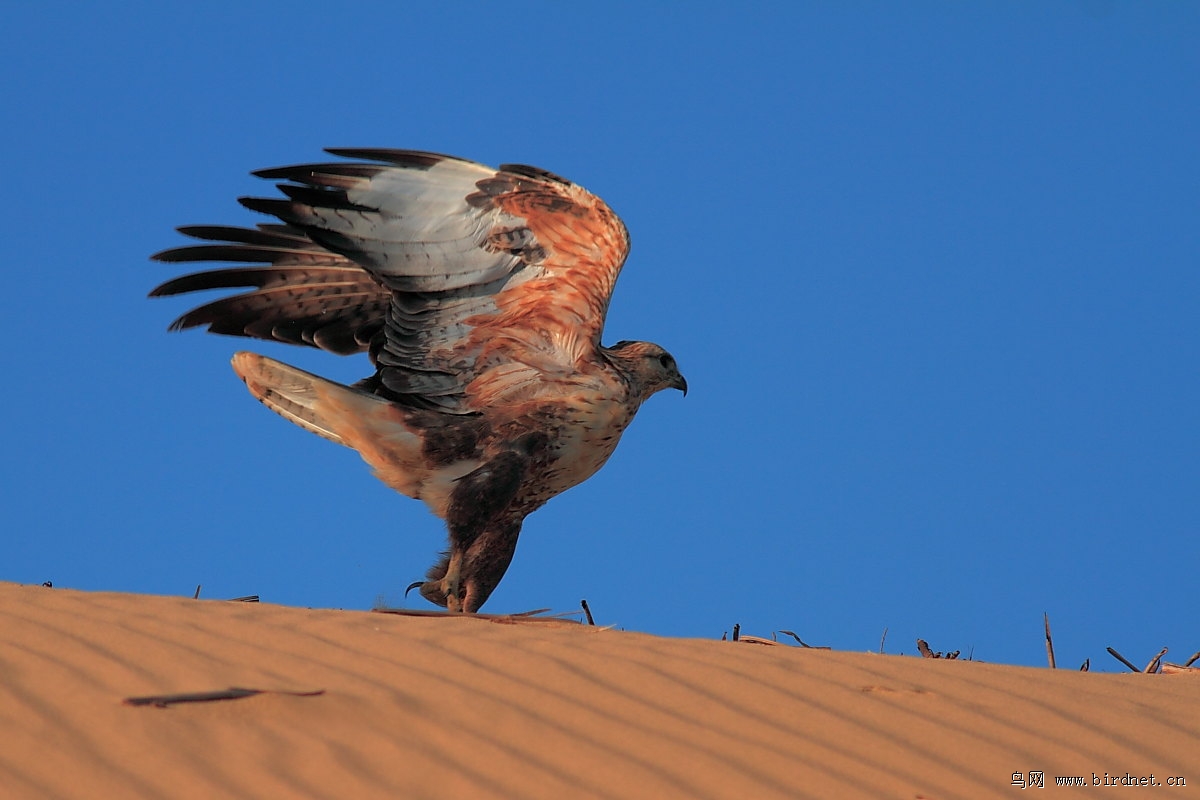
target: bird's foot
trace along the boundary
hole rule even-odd
[[[454,613],[460,613],[466,610],[476,610],[468,607],[469,603],[464,603],[461,581],[462,554],[460,552],[446,557],[427,574],[425,581],[414,582],[406,588],[405,595],[413,589],[418,588],[421,595],[432,604],[441,606]]]

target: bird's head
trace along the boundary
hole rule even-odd
[[[609,348],[605,348],[606,355],[629,379],[633,393],[642,402],[658,391],[669,388],[677,389],[687,395],[687,382],[680,372],[675,360],[665,349],[654,343],[635,341],[622,341]]]

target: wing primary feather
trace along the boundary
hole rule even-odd
[[[151,258],[157,261],[172,263],[207,262],[238,262],[269,263],[278,265],[302,263],[328,263],[330,259],[328,253],[314,252],[310,249],[279,248],[233,243],[196,245],[169,249],[155,254]]]
[[[306,246],[310,249],[314,249],[314,244],[300,231],[287,226],[277,225],[273,226],[265,225],[255,228],[215,225],[190,225],[177,228],[178,232],[195,239],[228,243],[237,243],[264,246],[294,247],[298,245]]]
[[[181,276],[163,283],[150,292],[151,297],[175,295],[195,291],[225,288],[256,287],[260,288],[277,281],[282,283],[295,270],[270,267],[249,267],[202,271]]]
[[[467,160],[427,151],[383,148],[326,148],[325,152],[337,156],[347,158],[357,158],[413,168],[426,169],[444,161],[459,161],[465,163],[474,163]]]
[[[344,191],[319,188],[304,185],[278,184],[278,188],[293,201],[316,208],[333,210],[337,211],[341,210],[365,212],[374,212],[378,209],[354,203],[349,199]]]
[[[517,164],[508,163],[500,165],[499,171],[510,173],[541,180],[548,180],[566,186],[572,185],[571,181],[564,177],[545,169],[523,164]]]
[[[293,201],[275,198],[242,197],[237,200],[242,206],[250,210],[276,217],[290,223],[295,223],[299,221],[293,209]]]
[[[377,164],[343,163],[318,164],[293,165],[257,170],[251,174],[257,177],[273,180],[287,180],[310,185],[322,185],[323,176],[338,176],[362,178],[370,178],[387,167]]]

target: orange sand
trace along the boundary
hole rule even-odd
[[[1183,776],[1189,785],[1154,793],[1165,800],[1200,792],[1200,679],[1195,675],[1098,674],[703,640],[678,640],[559,622],[502,622],[484,619],[413,617],[0,584],[0,796],[7,798],[555,798],[1015,798],[1014,771],[1043,770],[1050,785],[1055,775]],[[233,687],[325,693],[307,697],[270,693],[242,699],[158,707],[125,705],[126,697],[216,690]],[[1104,796],[1139,797],[1148,790],[1108,787]],[[1069,792],[1049,785],[1047,798]]]

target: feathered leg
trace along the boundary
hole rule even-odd
[[[454,612],[463,611],[462,572],[465,553],[472,547],[515,498],[528,463],[528,455],[508,449],[461,478],[452,493],[447,519],[450,543],[450,550],[446,573],[442,579],[442,589],[447,601],[447,610]]]
[[[480,607],[494,589],[510,563],[526,511],[511,508],[532,462],[545,443],[545,436],[528,435],[514,446],[499,453],[478,468],[459,479],[451,495],[447,518],[450,548],[443,560],[431,570],[421,588],[421,594],[432,602],[444,605],[449,611],[473,613]]]
[[[501,580],[512,560],[523,521],[522,517],[497,520],[475,538],[469,547],[446,553],[428,572],[425,580],[410,585],[408,589],[418,588],[422,596],[430,602],[456,612],[474,613],[484,604]],[[446,594],[454,590],[447,576],[455,559],[456,565],[458,594]]]
[[[463,556],[460,577],[460,588],[462,595],[461,609],[467,613],[474,613],[485,603],[506,572],[515,552],[523,518],[510,520],[498,520],[486,529],[466,551]]]

